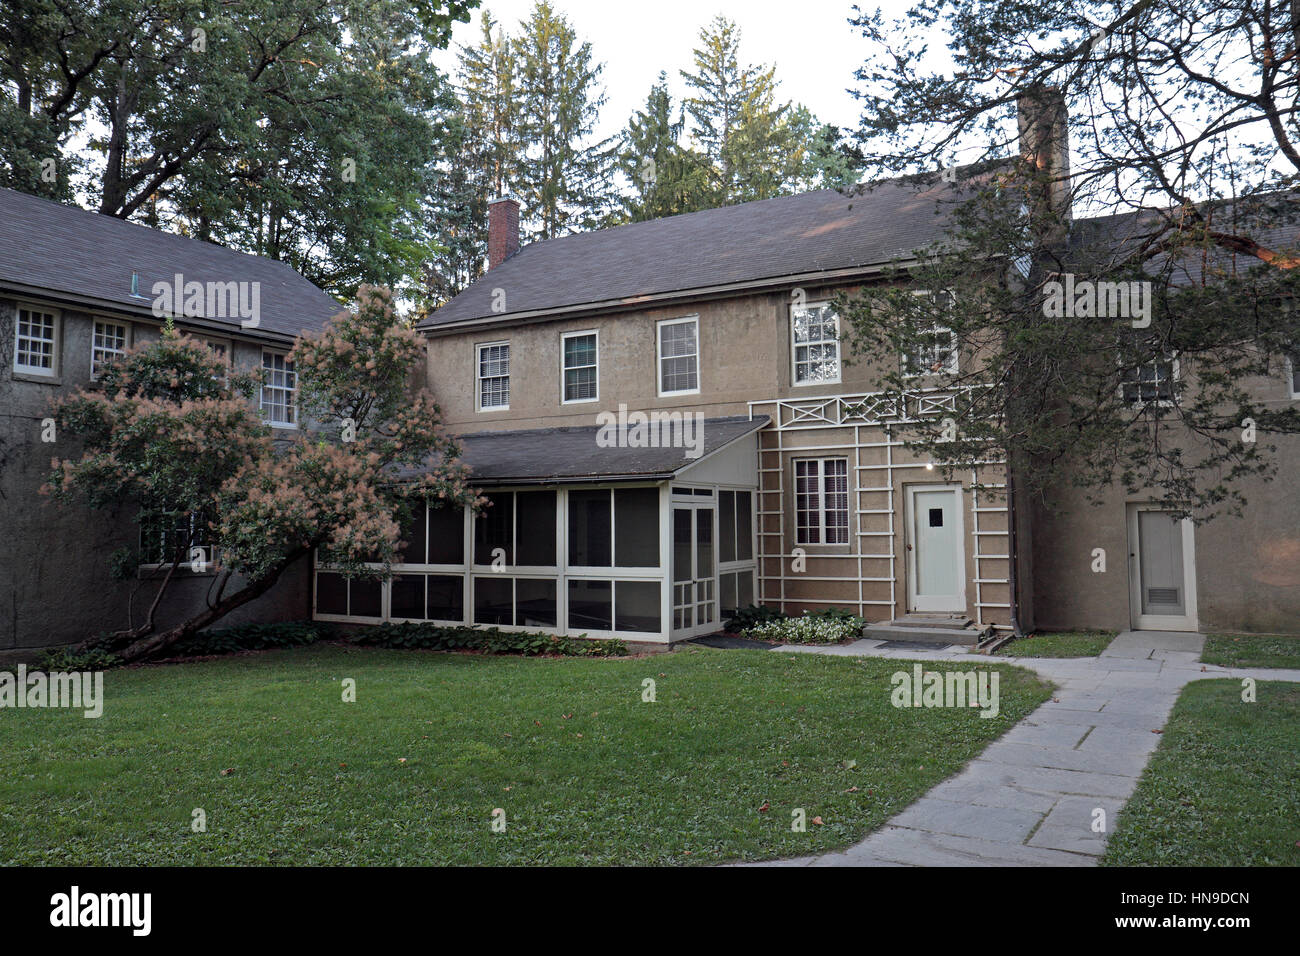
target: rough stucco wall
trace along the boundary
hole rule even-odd
[[[120,547],[138,545],[138,530],[130,511],[92,511],[80,502],[57,504],[37,491],[47,478],[52,457],[77,457],[80,448],[61,438],[52,444],[42,442],[40,423],[52,398],[89,382],[92,320],[89,314],[63,309],[60,346],[62,366],[55,383],[14,380],[12,373],[13,302],[0,301],[0,321],[5,326],[3,379],[0,383],[0,439],[10,451],[0,476],[0,651],[47,647],[79,641],[103,631],[128,625],[128,595],[136,582],[113,581],[108,570],[108,557]],[[247,620],[292,620],[311,616],[307,561],[290,569],[269,593],[223,619],[220,626]],[[187,575],[179,581],[174,579],[158,618],[163,624],[182,621],[203,607],[211,575]],[[261,347],[253,343],[235,342],[234,359],[238,365],[260,365]],[[146,580],[133,602],[136,622],[152,600],[155,584]],[[136,341],[157,336],[157,328],[136,324]]]

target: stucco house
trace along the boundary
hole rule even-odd
[[[168,529],[140,529],[131,513],[112,514],[56,505],[37,491],[48,479],[51,458],[74,456],[77,449],[45,426],[51,399],[93,382],[100,366],[134,344],[157,337],[168,315],[181,330],[201,338],[234,366],[264,370],[267,382],[255,398],[264,419],[278,429],[298,429],[293,363],[286,356],[297,333],[319,329],[341,305],[285,264],[0,188],[0,344],[5,354],[0,396],[0,652],[64,644],[127,625],[132,586],[110,577],[108,557],[121,547],[140,547],[139,581],[160,573]],[[304,619],[310,614],[307,562],[287,572],[283,584],[230,616],[230,621]],[[210,548],[201,570],[184,564],[159,610],[159,624],[184,620],[202,606],[213,574]],[[136,623],[153,592],[146,585],[135,596]]]
[[[1001,461],[946,480],[902,445],[899,426],[953,409],[953,391],[927,371],[963,361],[955,351],[918,360],[914,386],[901,397],[870,392],[872,364],[900,356],[849,356],[830,300],[834,292],[881,281],[887,269],[944,234],[935,202],[949,186],[938,176],[928,185],[882,184],[858,197],[823,190],[519,245],[519,203],[506,196],[490,204],[490,268],[484,276],[419,326],[428,339],[428,379],[451,429],[463,436],[468,464],[494,505],[482,518],[433,509],[406,533],[413,545],[391,583],[347,581],[327,567],[316,568],[314,606],[319,619],[362,622],[429,620],[491,624],[666,644],[715,631],[730,610],[757,602],[792,612],[842,607],[876,623],[878,634],[970,643],[993,630],[1083,627],[1295,631],[1300,620],[1300,502],[1293,479],[1250,484],[1248,515],[1195,527],[1117,490],[1098,508],[1068,488],[1051,502],[1018,500]],[[1021,116],[1046,162],[1066,162],[1063,115]],[[1265,401],[1300,401],[1296,371],[1279,356],[1278,375],[1252,384]],[[1073,241],[1086,243],[1123,233],[1124,221],[1078,219]],[[1279,440],[1285,476],[1300,467],[1300,442]],[[1178,367],[1172,361],[1139,388],[1155,388]],[[1094,571],[1096,548],[1112,556],[1106,573]]]

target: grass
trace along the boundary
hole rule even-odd
[[[1099,655],[1117,634],[1114,630],[1098,630],[1040,633],[1012,640],[998,649],[993,656],[1007,656],[1037,658],[1056,658],[1093,657]]]
[[[1300,637],[1280,635],[1234,634],[1209,634],[1200,659],[1204,663],[1236,668],[1289,668],[1300,669]]]
[[[1158,748],[1123,814],[1102,862],[1108,865],[1161,865],[1219,866],[1300,865],[1300,788],[1296,787],[1296,741],[1300,739],[1300,684],[1263,681],[1256,686],[1257,702],[1243,703],[1241,682],[1233,680],[1207,680],[1190,683],[1182,692]]]
[[[78,710],[0,710],[0,864],[678,864],[786,856],[841,848],[861,838],[967,762],[1048,697],[1048,687],[1028,671],[1001,664],[999,717],[982,720],[976,710],[892,708],[890,676],[912,662],[700,648],[635,660],[538,659],[316,646],[185,664],[108,672],[104,716],[86,720]],[[793,809],[806,810],[807,833],[791,832]],[[356,703],[341,702],[343,678],[356,680]],[[506,833],[492,832],[493,808],[506,811]],[[190,830],[195,808],[206,812],[206,833]],[[656,681],[656,703],[641,701],[646,678]]]

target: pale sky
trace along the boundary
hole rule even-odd
[[[591,42],[594,59],[605,64],[602,80],[608,97],[598,134],[608,136],[620,132],[635,109],[640,109],[660,70],[667,70],[674,101],[680,101],[686,89],[677,71],[690,68],[699,30],[718,13],[736,22],[740,29],[740,61],[777,65],[778,98],[803,103],[822,121],[850,130],[856,128],[861,109],[846,89],[855,85],[853,74],[862,61],[863,38],[848,22],[854,4],[837,0],[780,0],[552,0],[553,7],[567,17],[581,39]],[[454,26],[452,49],[479,41],[479,16],[484,6],[512,35],[534,6],[533,0],[487,0],[468,23]],[[900,16],[911,4],[902,0],[880,0],[861,4],[868,11],[880,6],[891,16]],[[435,59],[444,70],[454,71],[455,53],[440,53]]]

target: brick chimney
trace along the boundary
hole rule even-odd
[[[488,211],[489,215],[488,238],[488,270],[495,268],[516,253],[520,247],[519,218],[520,205],[516,199],[507,195],[490,201]]]
[[[1071,194],[1068,143],[1068,116],[1064,94],[1058,87],[1036,87],[1021,94],[1017,100],[1020,156],[1041,179],[1034,206],[1046,206],[1045,210],[1059,217],[1062,225],[1070,219]]]

